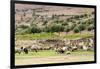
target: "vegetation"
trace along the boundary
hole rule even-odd
[[[24,59],[28,58],[30,57],[28,57],[27,56],[28,56],[32,56],[32,57],[29,58],[31,58],[34,56],[37,57],[45,57],[54,56],[58,56],[62,54],[56,54],[54,51],[50,50],[48,51],[41,51],[43,52],[39,51],[38,53],[34,52],[29,52],[29,54],[25,54],[19,55],[21,54],[16,54],[15,57],[17,59],[22,59],[26,58]],[[79,51],[71,52],[71,55],[77,54],[80,55],[89,54],[87,55],[92,54],[93,54],[93,51],[81,51],[83,50]],[[21,56],[26,56],[25,58]],[[66,53],[67,55],[67,52]],[[64,54],[63,53],[63,55],[64,55]]]
[[[17,38],[15,39],[22,40],[26,40],[39,39],[47,39],[58,38],[58,36],[53,34],[54,33],[45,33],[41,32],[43,33],[39,33],[29,34],[18,35],[14,36]]]
[[[64,38],[71,39],[83,38],[87,38],[94,37],[94,34],[89,33],[79,34],[81,33],[76,33],[74,34],[68,34],[65,36],[64,37]]]
[[[16,30],[15,34],[16,39],[23,40],[41,39],[61,39],[65,38],[70,39],[82,38],[93,37],[94,34],[90,33],[94,30],[94,21],[95,23],[94,16],[94,12],[90,13],[87,14],[87,13],[82,14],[78,15],[69,15],[66,19],[60,18],[62,17],[66,17],[66,15],[62,14],[63,15],[59,15],[53,14],[51,17],[51,18],[46,15],[44,16],[45,15],[41,15],[37,14],[35,10],[33,10],[32,16],[26,25],[26,23],[25,24],[21,24],[17,25],[16,23],[15,31]],[[26,15],[25,11],[24,13],[24,17],[21,16],[21,20],[23,23],[25,19],[24,18]],[[59,33],[64,32],[65,34],[64,36],[60,36],[60,35],[64,35]],[[29,25],[27,25],[28,24],[29,22]],[[56,33],[58,34],[53,34]]]
[[[73,32],[74,30],[74,33],[79,33],[80,32],[79,28],[74,28]]]
[[[41,15],[43,23],[41,26],[41,27],[38,25],[34,23],[36,21],[32,21],[34,22],[30,24],[33,24],[29,26],[25,25],[22,25],[16,26],[16,34],[26,34],[33,33],[48,32],[64,32],[69,33],[67,32],[73,31],[73,33],[78,33],[85,30],[85,32],[87,28],[87,31],[92,31],[94,28],[94,21],[93,14],[84,14],[80,15],[74,15],[69,18],[68,17],[66,21],[64,20],[59,20],[59,16],[55,15],[52,15],[52,20],[51,18],[52,22],[51,24],[49,23],[50,21],[42,16]],[[33,17],[36,18],[37,18],[35,14],[35,11],[33,11]],[[43,24],[43,28],[42,26]]]
[[[64,30],[67,34],[70,30],[71,29],[67,26],[65,26]]]
[[[95,28],[93,27],[95,26],[91,25],[86,29],[89,31],[93,30]]]
[[[59,32],[64,30],[64,27],[60,24],[54,24],[52,25],[45,29],[47,29],[47,32]]]
[[[40,33],[41,31],[41,29],[35,25],[34,24],[31,28],[31,33]]]
[[[82,38],[86,38],[93,37],[93,34],[89,33],[79,34],[81,33],[69,34],[66,35],[62,37],[58,36],[60,35],[56,35],[53,33],[49,33],[41,32],[43,33],[38,33],[30,34],[16,35],[16,37],[15,35],[16,39],[21,40],[27,40],[40,39],[61,39],[65,38],[70,39]]]

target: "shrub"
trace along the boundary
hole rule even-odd
[[[70,30],[73,30],[76,26],[77,25],[72,23],[70,27]]]
[[[46,30],[44,31],[49,32],[59,32],[64,30],[64,27],[60,24],[53,24],[50,26],[45,27]]]
[[[80,14],[80,18],[83,18],[84,17],[83,13],[81,16]]]
[[[72,22],[73,21],[72,18],[67,18],[66,22],[67,21],[68,22]]]
[[[41,29],[34,25],[31,27],[31,32],[34,33],[40,33],[41,31]]]
[[[75,14],[74,19],[79,19],[79,17],[80,16],[76,15]]]
[[[63,22],[62,25],[64,26],[69,24],[67,22]]]
[[[64,28],[64,32],[69,32],[70,30],[70,28],[68,26]]]
[[[93,27],[95,26],[91,25],[86,29],[89,31],[93,30],[95,28]]]
[[[27,25],[21,25],[17,28],[20,28],[25,29],[30,27]]]
[[[16,30],[16,34],[22,34],[20,35],[29,34],[31,33],[31,29],[29,28],[25,28],[27,29],[22,29]]]
[[[44,25],[46,25],[48,21],[44,21],[43,24]]]
[[[85,30],[85,25],[81,24],[78,26],[79,31],[80,30],[81,31]]]
[[[79,33],[81,31],[77,28],[78,27],[74,28],[73,32],[75,33]]]
[[[84,17],[87,17],[88,15],[89,14],[84,14]]]

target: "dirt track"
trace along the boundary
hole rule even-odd
[[[15,61],[15,65],[28,65],[37,64],[41,64],[54,63],[58,63],[71,62],[76,62],[80,61],[78,62],[85,61],[94,61],[94,56],[92,55],[62,55],[60,56],[45,57],[40,57],[28,56],[27,58],[23,58],[24,56],[20,58],[22,59],[16,59]]]

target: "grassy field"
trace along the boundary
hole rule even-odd
[[[71,54],[67,55],[66,53],[64,54],[57,54],[56,52],[52,51],[44,51],[40,52],[37,52],[39,53],[33,52],[29,52],[29,54],[19,54],[21,55],[17,54],[15,56],[15,65],[27,65],[31,64],[29,65],[34,64],[44,64],[57,63],[72,62],[77,62],[90,61],[94,61],[94,52],[92,51],[79,51],[71,52]]]
[[[44,51],[40,51],[36,53],[37,52],[30,52],[27,54],[21,53],[23,54],[17,54],[19,53],[15,54],[15,65],[27,65],[31,64],[29,65],[34,64],[44,64],[57,63],[70,62],[74,62],[89,61],[94,61],[94,51],[82,51],[82,50],[80,51],[70,52],[72,54],[67,54],[68,52],[67,52],[63,54],[59,54],[56,52],[52,50],[48,50],[48,51],[46,50]],[[53,33],[34,33],[36,34],[31,34],[19,35],[15,35],[17,41],[18,40],[26,40],[41,39],[62,39],[66,38],[67,39],[71,39],[84,38],[93,37],[94,34],[88,33],[86,33],[82,34],[84,33],[79,34],[81,33],[71,34],[67,34],[64,36],[60,36]]]
[[[81,33],[70,34],[66,34],[66,35],[62,37],[58,35],[56,35],[52,33],[34,33],[36,34],[31,34],[19,35],[15,35],[16,39],[21,40],[27,40],[40,39],[61,39],[65,38],[70,39],[82,38],[93,37],[93,34],[90,33],[86,33],[82,34],[84,33],[79,34]]]
[[[52,34],[54,33],[36,33],[34,34],[30,34],[20,35],[16,35],[16,38],[20,40],[26,40],[39,39],[49,39],[58,37],[59,36]]]
[[[90,33],[83,33],[81,34],[79,33],[75,34],[69,34],[63,37],[66,38],[70,39],[81,38],[87,38],[95,36],[94,35]]]
[[[35,57],[33,56],[38,57],[45,57],[56,56],[61,55],[65,55],[69,52],[67,52],[63,54],[58,54],[54,51],[50,50],[51,51],[40,51],[36,53],[37,52],[29,52],[29,54],[23,54],[25,53],[19,54],[17,53],[16,55],[15,53],[16,59],[20,59],[21,57],[26,56],[23,58],[27,58],[27,56],[31,56]],[[90,55],[95,53],[92,51],[76,51],[74,52],[70,52],[72,56],[73,55]]]

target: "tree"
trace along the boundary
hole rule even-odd
[[[62,25],[64,26],[69,24],[67,22],[63,22]]]
[[[78,26],[79,31],[80,30],[81,31],[85,30],[85,25],[81,24]]]
[[[74,18],[75,19],[79,19],[79,15],[75,15]]]
[[[95,28],[93,27],[95,26],[91,25],[86,29],[89,31],[93,30]]]
[[[59,32],[64,31],[64,26],[63,26],[60,24],[51,24],[53,25],[46,26],[45,29],[46,32]]]
[[[31,28],[31,32],[34,33],[40,33],[41,31],[41,29],[35,25],[34,24]]]
[[[88,15],[89,14],[84,14],[84,17],[87,17]]]
[[[81,31],[77,28],[78,27],[74,28],[73,32],[75,33],[79,33]]]
[[[64,27],[60,24],[56,24],[52,26],[51,27],[52,30],[51,31],[55,32],[59,32],[64,30]]]
[[[70,29],[67,25],[64,29],[64,32],[66,32],[66,35],[70,30]]]
[[[73,24],[73,22],[70,26],[70,30],[71,30],[75,29],[73,28],[76,27],[76,24]]]

